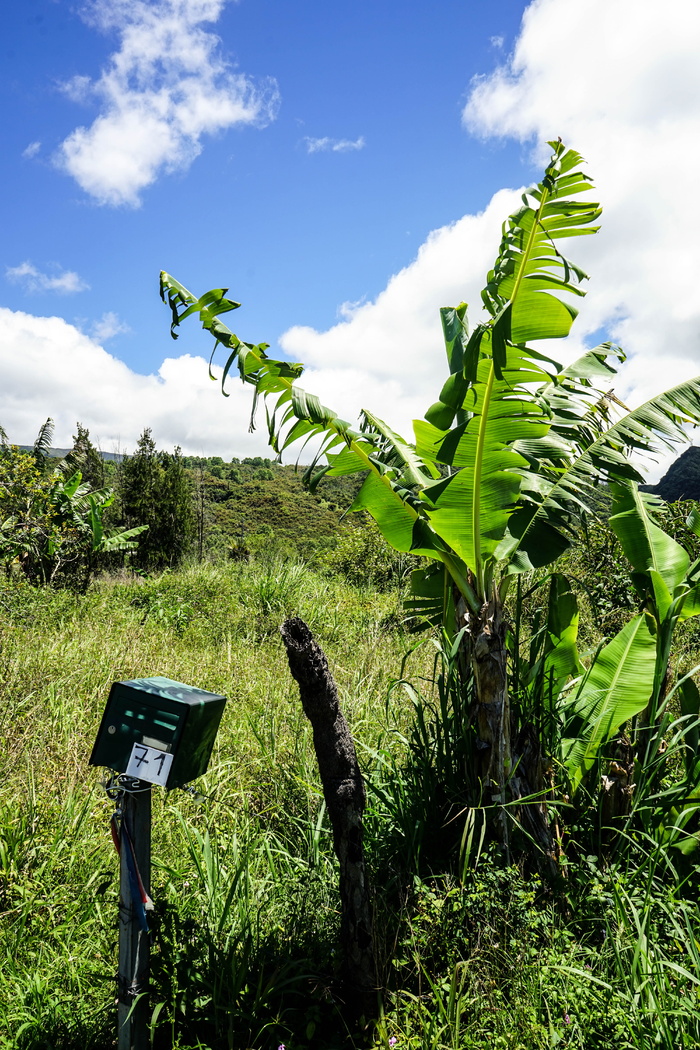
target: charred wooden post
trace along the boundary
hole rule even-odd
[[[324,654],[308,627],[299,617],[284,622],[280,630],[286,649],[291,673],[298,684],[304,713],[312,725],[314,745],[326,804],[332,827],[335,852],[340,864],[341,934],[344,961],[343,988],[348,1008],[356,1016],[370,1016],[376,1007],[376,972],[373,947],[372,910],[363,852],[363,815],[366,797],[364,784],[349,727],[341,710],[336,686]]]

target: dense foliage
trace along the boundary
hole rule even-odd
[[[261,457],[235,458],[182,456],[179,449],[168,452],[158,448],[149,428],[143,431],[133,455],[105,459],[93,446],[88,432],[79,422],[73,448],[62,454],[50,449],[51,427],[42,429],[44,450],[21,448],[5,442],[0,448],[0,559],[8,571],[22,569],[34,583],[85,589],[91,573],[124,567],[144,572],[173,568],[188,560],[247,559],[258,553],[303,558],[310,562],[328,558],[345,565],[350,576],[363,577],[380,586],[388,585],[405,570],[406,559],[392,556],[366,522],[341,520],[358,489],[354,479],[333,479],[321,493],[309,493],[298,470]],[[104,532],[123,534],[135,542],[122,545],[89,543],[89,523],[78,512],[87,507],[86,494],[91,493]],[[70,506],[63,500],[64,518],[56,512],[66,480],[79,481],[79,492]]]
[[[180,451],[177,447],[172,454],[157,451],[150,428],[146,428],[139,439],[134,454],[123,459],[118,470],[118,483],[121,518],[128,527],[138,524],[146,525],[148,530],[141,539],[132,558],[133,566],[143,570],[161,569],[179,564],[191,546],[194,529],[193,504],[191,482],[185,470]]]
[[[690,676],[673,676],[673,636],[681,622],[700,614],[700,563],[659,526],[660,502],[639,489],[643,467],[631,453],[657,452],[686,442],[686,425],[700,423],[700,379],[687,381],[630,412],[606,387],[625,356],[622,349],[605,342],[564,367],[529,344],[568,336],[587,275],[561,250],[574,238],[596,233],[601,208],[587,197],[593,188],[579,155],[557,141],[542,180],[522,195],[522,206],[505,221],[498,254],[482,294],[484,317],[469,331],[466,303],[440,311],[450,374],[422,420],[415,420],[413,442],[401,438],[377,415],[364,409],[357,429],[299,386],[303,365],[269,357],[267,344],[243,342],[220,318],[241,306],[216,288],[198,298],[167,273],[161,273],[161,295],[171,308],[173,336],[184,319],[195,315],[228,354],[221,384],[233,369],[265,400],[270,442],[277,452],[315,437],[320,449],[306,476],[312,489],[322,478],[361,474],[364,480],[351,508],[371,514],[389,546],[424,560],[425,567],[413,571],[410,608],[419,622],[441,626],[458,668],[450,687],[452,706],[461,708],[463,774],[444,814],[475,808],[490,821],[508,857],[512,841],[529,848],[546,877],[557,879],[566,861],[560,796],[578,803],[583,791],[599,791],[608,821],[636,814],[646,832],[670,836],[681,849],[695,849],[694,833],[683,831],[693,814],[700,770],[688,757],[687,726],[675,723],[668,704],[677,692],[686,718],[700,715],[700,697]],[[575,588],[557,566],[591,516],[605,517],[631,565],[635,596],[626,623],[592,655],[581,654],[577,643],[579,611]],[[672,727],[677,748],[686,753],[685,774],[652,817],[636,801],[663,780],[666,760],[660,758]],[[525,576],[551,568],[536,584],[548,593],[546,614],[523,650],[522,596]],[[700,535],[700,516],[691,512],[685,525],[690,535]],[[515,591],[513,623],[507,609]]]
[[[80,427],[73,451],[58,465],[51,463],[49,449],[53,426],[50,418],[41,429],[31,454],[3,442],[0,449],[0,559],[9,575],[16,569],[32,582],[41,585],[65,585],[84,591],[99,560],[115,552],[133,552],[147,525],[134,523],[131,527],[107,528],[105,514],[114,502],[114,491],[109,488],[95,488],[89,480],[83,480],[82,467],[94,479],[101,474],[86,431]]]

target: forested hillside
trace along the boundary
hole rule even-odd
[[[0,517],[4,523],[5,546],[0,551],[7,567],[18,557],[23,566],[38,565],[43,557],[54,584],[83,587],[89,560],[89,573],[121,567],[150,572],[177,566],[187,559],[246,559],[263,552],[314,561],[327,555],[332,558],[348,546],[375,547],[375,560],[391,561],[356,514],[347,514],[359,487],[358,479],[331,478],[313,493],[303,484],[303,469],[259,457],[224,462],[221,457],[183,457],[179,450],[159,450],[149,428],[144,430],[133,454],[105,460],[91,442],[89,432],[78,422],[73,447],[68,451],[50,449],[52,423],[49,419],[40,429],[35,445],[21,448],[5,442],[0,448]],[[99,493],[101,528],[123,534],[139,528],[130,545],[99,549],[90,539],[89,505]],[[72,480],[78,495],[70,501],[53,494]],[[63,504],[64,521],[54,516],[56,498]],[[90,547],[90,558],[78,551],[80,537]]]

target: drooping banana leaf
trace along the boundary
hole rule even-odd
[[[368,476],[354,504],[354,509],[366,509],[374,518],[388,542],[400,550],[412,550],[444,561],[456,585],[472,609],[479,604],[459,559],[433,531],[414,490],[435,478],[438,472],[429,464],[422,463],[413,449],[380,420],[367,412],[363,413],[362,429],[358,431],[314,397],[294,384],[304,367],[268,358],[265,344],[254,345],[241,342],[218,318],[216,314],[232,308],[220,289],[199,299],[163,271],[161,275],[161,296],[171,304],[174,329],[185,314],[198,311],[204,328],[212,332],[216,340],[231,351],[224,370],[222,387],[233,362],[237,361],[242,379],[254,385],[257,393],[278,395],[273,409],[267,411],[271,446],[279,453],[297,441],[321,437],[320,447],[307,474],[312,477],[318,459],[330,453],[330,470],[345,473],[368,471]],[[183,313],[178,313],[178,306],[185,306]],[[342,448],[339,454],[331,450]]]
[[[700,424],[700,377],[684,382],[630,412],[604,432],[566,467],[552,473],[549,491],[539,500],[527,500],[509,520],[508,533],[497,552],[498,557],[509,560],[509,572],[518,572],[549,564],[570,545],[573,529],[581,511],[589,511],[599,483],[645,481],[641,471],[629,459],[630,451],[657,454],[687,442],[684,424]]]
[[[590,671],[572,700],[565,705],[562,714],[565,721],[561,749],[561,758],[570,779],[573,793],[577,790],[585,774],[594,763],[602,746],[610,740],[624,723],[640,713],[647,706],[653,689],[656,660],[656,640],[650,631],[647,617],[642,614],[634,618],[605,646],[600,650]]]
[[[682,546],[660,528],[652,519],[651,510],[658,502],[658,498],[640,491],[635,484],[611,484],[613,504],[609,523],[619,540],[624,553],[634,569],[632,578],[642,598],[651,582],[660,621],[665,619],[673,601],[674,592],[685,581],[690,561],[689,556]]]
[[[197,298],[167,272],[160,271],[160,296],[170,306],[172,316],[171,335],[175,339],[179,336],[175,330],[186,317],[198,313],[203,328],[214,336],[215,342],[210,358],[210,377],[214,379],[211,370],[211,362],[220,344],[229,350],[229,356],[224,366],[221,383],[222,391],[226,397],[225,384],[233,364],[237,365],[240,378],[255,387],[257,393],[281,393],[288,390],[292,381],[300,377],[303,371],[303,365],[271,358],[267,355],[268,343],[253,344],[241,341],[230,329],[219,320],[219,315],[237,308],[240,304],[226,298],[227,289],[214,289]]]

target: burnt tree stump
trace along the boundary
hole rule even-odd
[[[340,865],[339,885],[341,901],[341,944],[343,955],[342,994],[350,1013],[357,1017],[370,1017],[376,1008],[376,972],[373,947],[372,910],[363,852],[363,816],[366,798],[365,789],[349,727],[340,707],[337,689],[324,653],[303,620],[295,617],[285,621],[280,630],[286,649],[291,673],[298,684],[303,710],[312,727],[314,746],[327,809],[332,826],[334,849]]]

